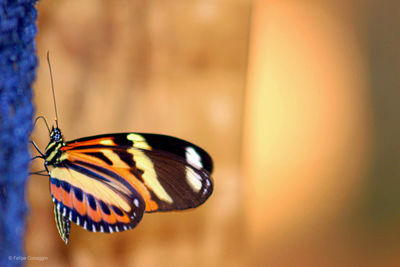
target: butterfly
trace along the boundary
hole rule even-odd
[[[183,210],[197,207],[206,201],[213,192],[213,184],[211,176],[213,169],[213,163],[209,154],[201,148],[191,143],[178,138],[165,135],[145,133],[115,133],[86,137],[70,141],[65,141],[56,118],[56,126],[50,130],[50,140],[43,154],[32,140],[31,142],[41,155],[36,157],[44,159],[45,170],[49,177],[50,191],[54,206],[56,225],[61,238],[65,243],[69,244],[71,221],[91,232],[111,233],[124,231],[134,228],[141,220],[144,213],[162,211]]]

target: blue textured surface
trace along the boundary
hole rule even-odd
[[[25,201],[25,185],[28,174],[28,169],[30,157],[28,144],[32,126],[33,107],[31,86],[34,80],[37,63],[35,43],[37,12],[35,8],[36,0],[0,0],[0,209],[1,213],[0,220],[0,266],[13,266],[27,263],[16,257],[24,256],[25,215],[27,208]]]

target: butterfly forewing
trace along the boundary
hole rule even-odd
[[[197,207],[207,199],[213,191],[210,175],[212,168],[212,162],[210,156],[202,149],[190,143],[174,137],[152,134],[125,133],[121,134],[105,135],[83,138],[68,142],[61,150],[65,152],[69,161],[79,165],[83,163],[103,168],[121,178],[137,190],[146,202],[146,212],[177,210]]]

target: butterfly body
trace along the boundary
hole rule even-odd
[[[57,227],[63,240],[68,244],[71,221],[89,231],[109,233],[123,231],[134,228],[140,221],[144,212],[179,210],[194,208],[204,203],[212,193],[213,187],[211,179],[211,174],[213,166],[211,158],[203,149],[186,141],[165,135],[138,133],[124,133],[110,134],[87,137],[65,142],[60,130],[53,127],[50,134],[50,141],[46,148],[45,155],[45,167],[50,177],[50,190],[53,201]]]

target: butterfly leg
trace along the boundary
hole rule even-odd
[[[32,174],[40,174],[44,172],[46,172],[46,170],[40,170],[42,171],[32,172]]]
[[[30,142],[35,148],[39,153],[43,159],[44,157],[45,159],[45,156],[40,150],[34,141],[30,140]]]
[[[31,161],[36,159],[39,158],[43,159],[44,157],[40,155],[36,156],[35,156],[30,159]]]
[[[45,170],[41,170],[41,171],[34,172],[30,172],[29,175],[33,175],[46,176],[48,177],[50,175],[46,174],[49,173]]]
[[[49,177],[49,175],[45,174],[41,174],[33,172],[34,173],[30,173],[28,174],[33,175],[44,176]]]

